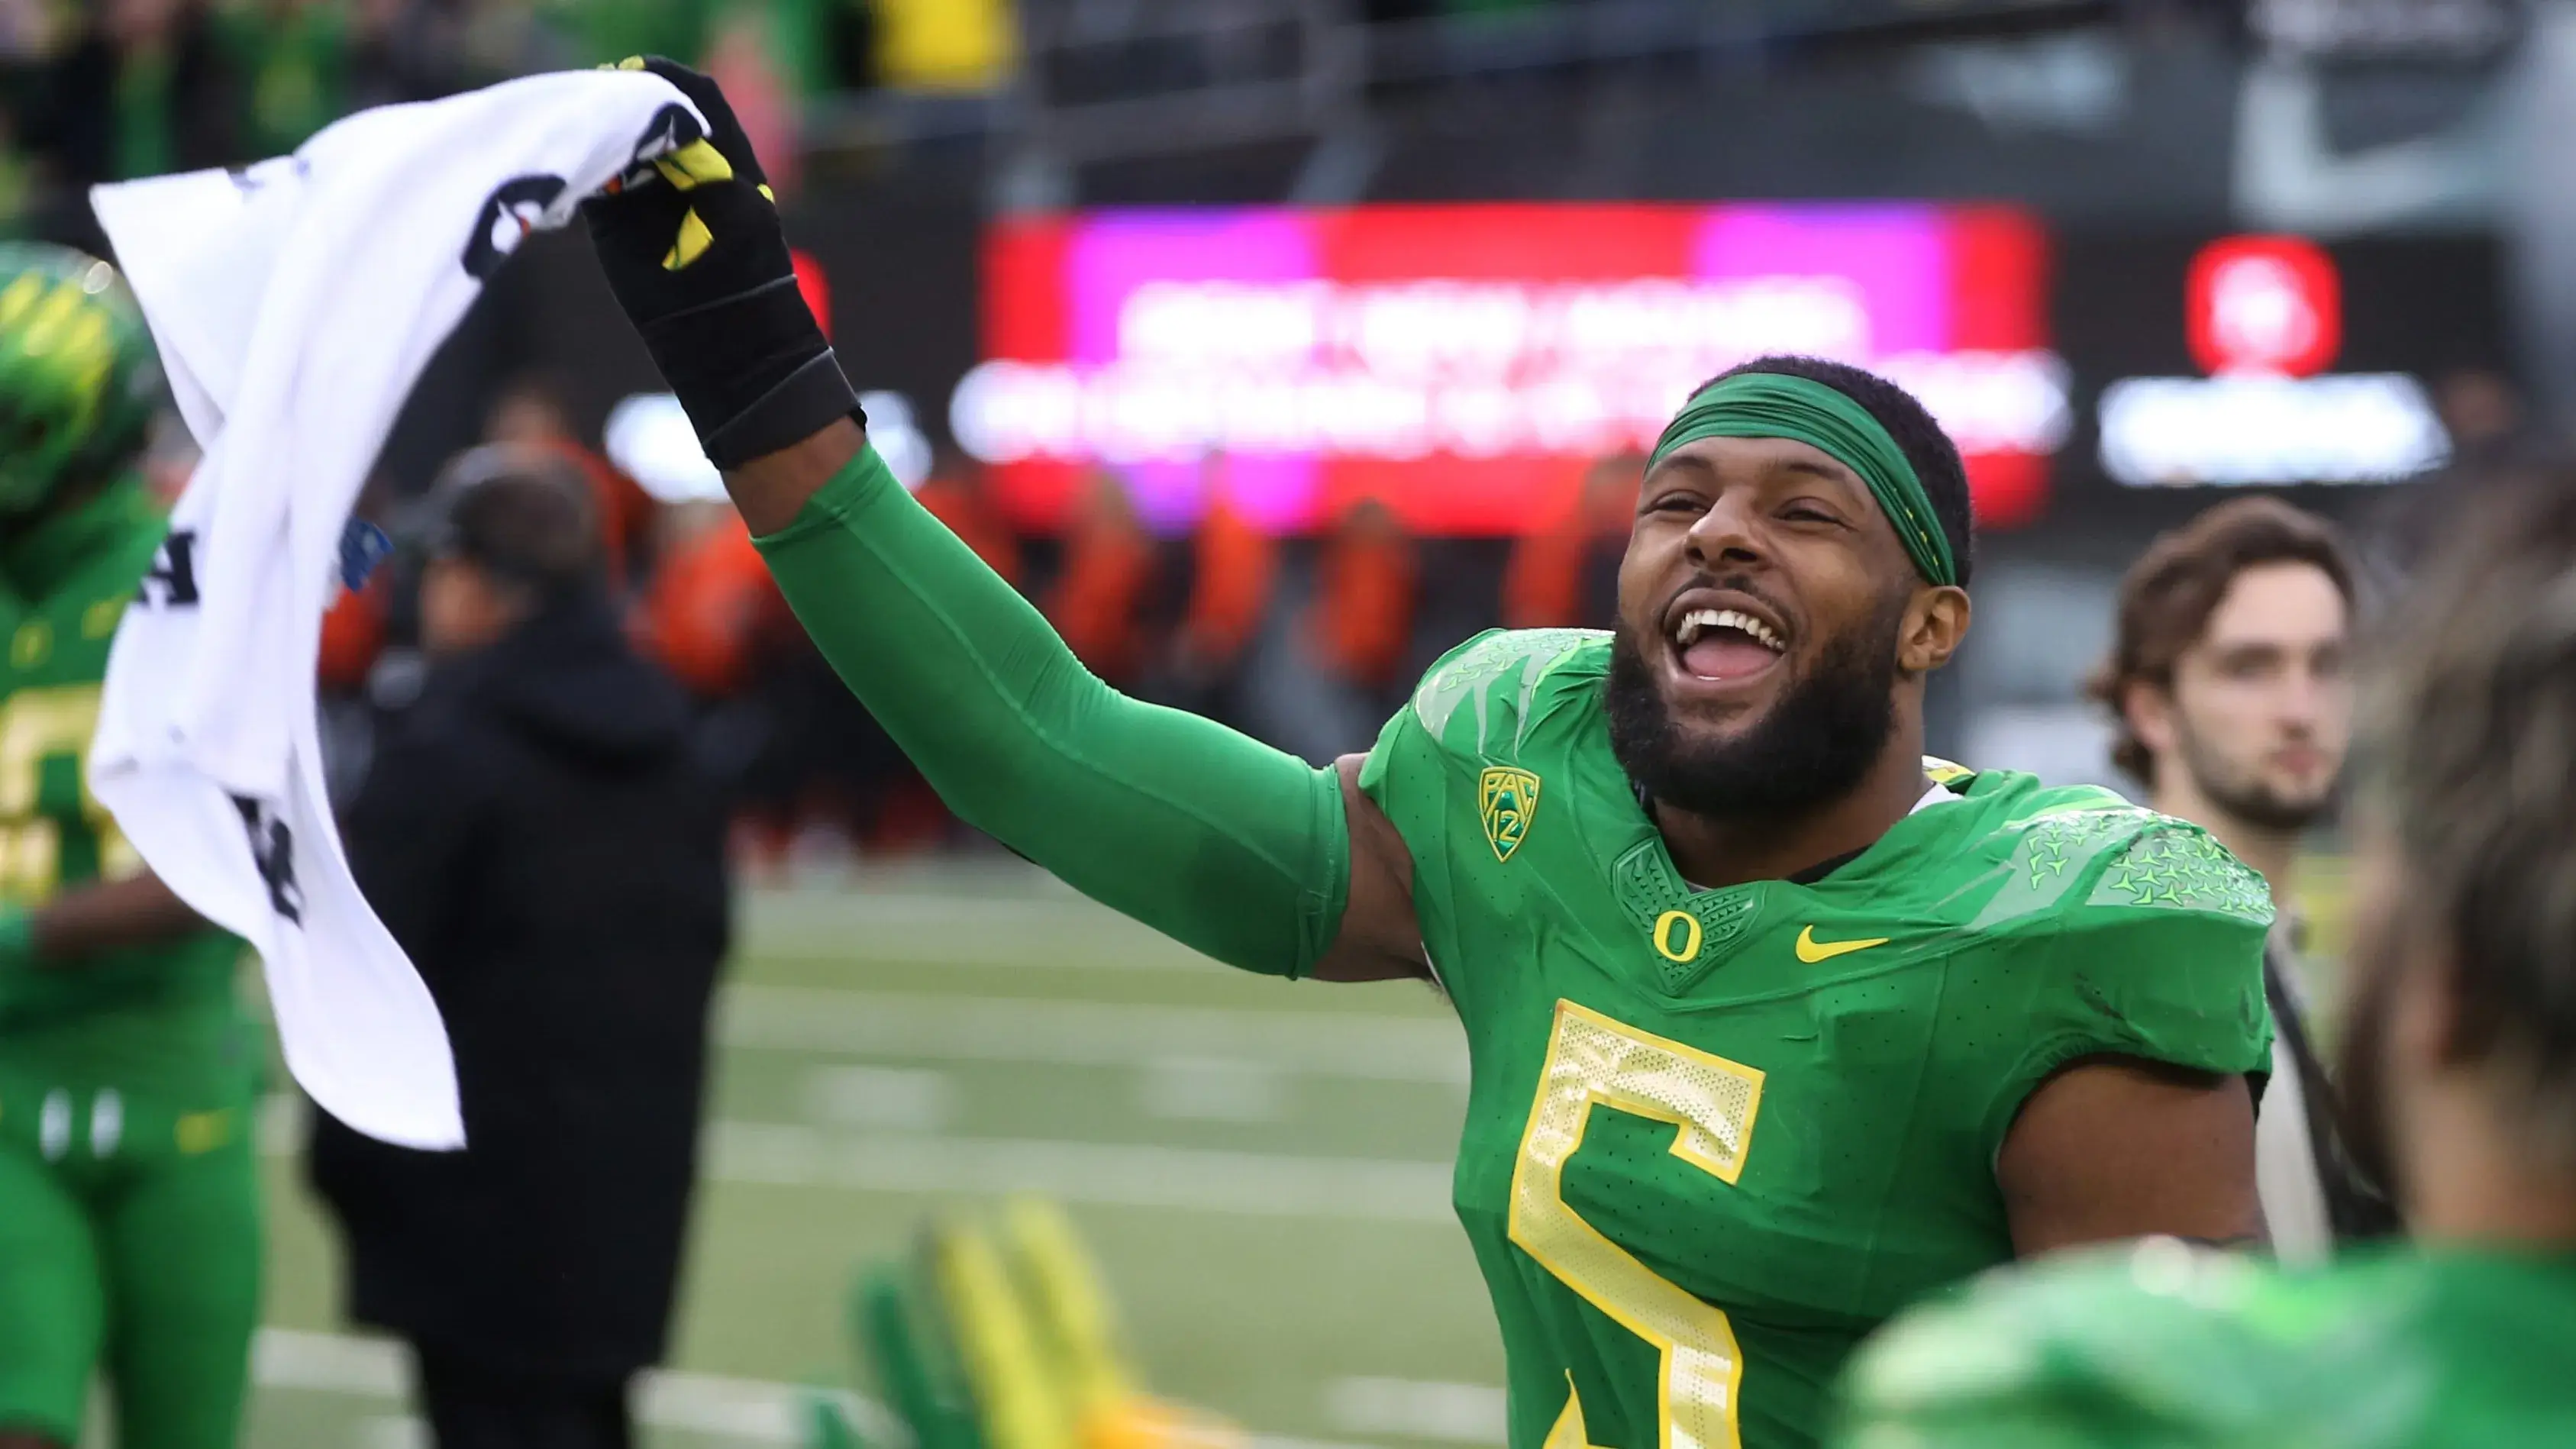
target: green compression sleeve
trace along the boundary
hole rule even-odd
[[[1083,667],[1043,618],[899,485],[869,447],[817,492],[785,529],[756,541],[787,601],[836,671],[957,813],[1089,896],[1222,962],[1287,977],[1306,974],[1330,944],[1343,912],[1351,866],[1339,778],[1199,716],[1136,702],[1114,691]]]

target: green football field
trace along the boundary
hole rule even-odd
[[[862,1393],[845,1328],[848,1285],[857,1264],[903,1251],[925,1217],[1033,1190],[1063,1202],[1100,1257],[1151,1389],[1228,1413],[1273,1449],[1502,1442],[1500,1350],[1469,1249],[1448,1208],[1448,1165],[1466,1095],[1464,1041],[1442,1004],[1422,985],[1332,986],[1271,981],[1222,969],[1103,911],[1029,869],[994,864],[874,875],[856,888],[757,895],[747,901],[718,1018],[705,1157],[673,1361],[640,1395],[646,1443],[673,1449],[794,1442],[799,1385],[830,1384]],[[271,1198],[270,1291],[245,1442],[266,1449],[389,1449],[426,1442],[406,1403],[400,1356],[340,1321],[334,1240],[299,1185],[300,1101],[281,1094],[264,1121]]]

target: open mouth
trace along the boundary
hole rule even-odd
[[[1695,679],[1720,682],[1745,678],[1764,670],[1785,653],[1786,641],[1778,627],[1744,610],[1730,607],[1694,607],[1679,611],[1670,630],[1681,670]]]

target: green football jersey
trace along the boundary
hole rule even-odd
[[[1591,630],[1482,635],[1437,663],[1370,753],[1360,783],[1400,830],[1415,864],[1414,903],[1430,960],[1465,1027],[1473,1071],[1453,1196],[1493,1296],[1508,1360],[1510,1441],[1518,1449],[1781,1449],[1817,1441],[1832,1379],[1859,1338],[1911,1300],[2013,1255],[1993,1164],[2022,1100],[2051,1071],[2076,1058],[2110,1052],[2227,1074],[2262,1070],[2271,1037],[2259,966],[2271,909],[2265,885],[2202,832],[2094,789],[2045,789],[2026,776],[1938,768],[1944,792],[1816,884],[1770,881],[1699,891],[1682,879],[1610,747],[1603,698],[1609,638]]]
[[[2576,1443],[2576,1254],[2382,1250],[2301,1272],[2160,1239],[1994,1276],[1952,1300],[1904,1315],[1854,1361],[1834,1442],[1841,1449],[2481,1449]]]
[[[88,787],[86,765],[113,633],[154,559],[166,522],[138,480],[127,480],[0,543],[0,837],[0,901],[39,906],[67,887],[137,873],[142,863]],[[255,1068],[234,992],[239,942],[212,928],[178,941],[111,952],[65,968],[22,971],[0,977],[0,1070],[20,1077],[112,1083],[128,1091],[162,1090],[192,1100],[248,1092]]]

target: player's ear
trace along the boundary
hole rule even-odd
[[[1952,658],[1969,629],[1972,610],[1967,592],[1953,585],[1918,588],[1908,610],[1899,643],[1898,668],[1906,674],[1920,674],[1943,667]]]
[[[2177,737],[2171,693],[2163,686],[2144,680],[2132,680],[2121,692],[2120,707],[2130,731],[2151,754],[2160,758],[2170,755],[2175,747]]]

